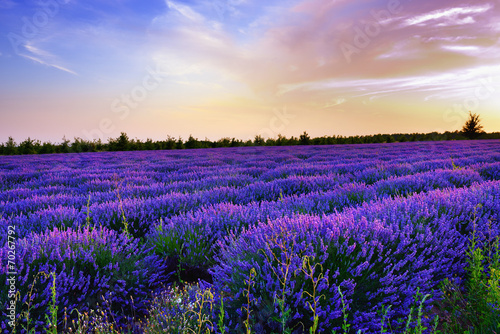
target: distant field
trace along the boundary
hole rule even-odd
[[[30,286],[38,272],[55,273],[56,279],[59,327],[63,326],[64,308],[83,311],[95,308],[101,297],[111,302],[107,309],[121,325],[147,315],[151,291],[159,291],[163,283],[203,280],[216,294],[225,296],[226,324],[230,334],[243,326],[245,305],[252,310],[255,332],[280,332],[280,324],[271,314],[290,310],[286,325],[291,328],[310,327],[318,314],[318,330],[330,332],[343,324],[342,307],[338,287],[343,291],[353,329],[374,332],[380,327],[382,305],[392,305],[389,315],[395,329],[412,306],[418,287],[421,294],[431,294],[424,306],[428,308],[440,297],[438,285],[445,278],[463,278],[468,240],[474,227],[484,239],[500,233],[500,140],[483,141],[429,142],[327,146],[256,147],[169,151],[113,152],[0,157],[0,234],[2,263],[0,281],[8,280],[9,230],[15,230],[15,259],[16,285],[22,299],[16,306],[16,317],[22,318]],[[34,321],[42,328],[51,298],[51,279],[38,275],[32,304]],[[320,265],[312,275],[304,269],[304,259],[320,264],[324,279],[317,287],[317,308],[312,311],[309,294],[320,271]],[[6,282],[0,289],[3,312],[7,309],[9,286]],[[251,304],[244,292],[252,267],[255,271],[251,286]],[[7,331],[7,321],[4,314],[1,325]]]

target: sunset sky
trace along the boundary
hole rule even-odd
[[[60,142],[62,137],[106,140],[124,131],[132,138],[163,140],[168,135],[185,139],[191,134],[198,139],[232,137],[246,140],[260,134],[265,137],[296,136],[306,130],[311,136],[454,131],[461,128],[469,110],[480,113],[486,132],[500,131],[500,2],[496,0],[381,0],[218,0],[214,1],[178,0],[174,1],[138,0],[52,0],[29,1],[0,0],[0,142],[5,142],[10,135],[18,142],[30,137],[46,141]]]

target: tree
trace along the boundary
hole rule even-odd
[[[178,140],[175,143],[175,149],[184,149],[184,144],[182,138],[179,136]]]
[[[231,139],[229,137],[225,137],[220,139],[217,141],[217,147],[230,147],[231,145]]]
[[[129,148],[129,139],[126,133],[125,132],[121,132],[120,136],[118,137],[116,141],[117,149],[119,151],[127,151]]]
[[[13,138],[9,136],[8,140],[5,144],[4,149],[4,154],[9,155],[13,155],[17,154],[17,148],[16,143]]]
[[[56,148],[54,144],[53,145],[50,141],[48,142],[44,142],[41,147],[40,150],[39,154],[47,154],[56,153]]]
[[[70,141],[64,136],[63,135],[62,142],[59,146],[59,152],[62,153],[70,153],[71,151],[71,149],[69,145]]]
[[[261,146],[265,145],[265,141],[261,135],[256,135],[254,139],[254,142],[253,142],[255,146]]]
[[[146,150],[154,150],[155,148],[153,141],[151,138],[147,138],[145,142],[144,141],[143,149]]]
[[[299,144],[302,145],[309,145],[310,143],[310,138],[307,132],[305,131],[300,135],[299,140]]]
[[[461,132],[463,136],[464,136],[469,139],[475,139],[479,137],[480,135],[484,133],[483,128],[483,127],[480,123],[480,119],[479,115],[475,114],[473,114],[470,110],[469,112],[469,117],[465,124],[464,125]]]
[[[111,151],[127,151],[130,149],[130,145],[131,143],[128,136],[125,132],[121,132],[120,136],[116,138],[109,138],[108,141],[108,150]]]
[[[35,154],[37,153],[36,146],[40,146],[40,145],[37,141],[33,140],[29,137],[27,137],[29,138],[19,144],[19,146],[18,150],[20,154]]]
[[[200,148],[200,144],[197,138],[194,138],[190,133],[190,135],[188,139],[185,143],[185,148],[190,149]]]
[[[275,141],[275,145],[279,146],[283,146],[286,145],[286,141],[287,141],[286,137],[280,134],[278,134],[278,138]]]

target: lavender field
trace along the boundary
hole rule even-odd
[[[480,239],[490,239],[500,235],[500,141],[478,141],[402,143],[330,146],[260,147],[169,151],[114,152],[0,157],[0,236],[2,265],[0,269],[2,314],[1,327],[5,333],[12,331],[9,315],[14,314],[18,333],[29,324],[25,316],[29,304],[32,329],[43,333],[55,294],[58,326],[62,332],[64,318],[77,319],[75,309],[84,312],[100,307],[112,316],[116,324],[140,333],[139,320],[148,318],[152,296],[174,283],[196,282],[213,293],[213,305],[224,305],[223,323],[226,333],[242,333],[250,323],[254,333],[282,333],[285,324],[293,333],[305,333],[316,324],[318,333],[342,332],[345,310],[352,332],[379,333],[383,307],[391,305],[386,315],[394,331],[403,331],[404,318],[415,305],[415,296],[429,294],[423,309],[429,311],[442,296],[439,285],[446,277],[460,286],[466,274],[466,255],[473,229]],[[13,312],[9,312],[11,278],[20,297]],[[221,311],[215,306],[210,312],[216,319]],[[221,333],[214,319],[212,332]]]

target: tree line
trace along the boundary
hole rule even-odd
[[[262,146],[322,145],[347,144],[382,143],[421,141],[463,140],[468,138],[458,131],[448,132],[442,133],[433,132],[429,133],[395,134],[381,134],[361,136],[327,136],[311,138],[306,131],[298,137],[287,137],[280,134],[275,138],[264,139],[260,136],[255,136],[254,140],[243,141],[239,139],[225,137],[216,141],[200,140],[191,136],[186,140],[169,136],[164,140],[154,141],[150,138],[143,142],[139,139],[130,139],[127,134],[122,132],[118,138],[110,138],[106,144],[100,140],[86,140],[76,137],[72,142],[63,137],[62,143],[42,142],[29,138],[17,144],[11,136],[7,142],[0,144],[0,155],[48,154],[53,153],[69,153],[115,151],[167,150],[231,147]],[[500,139],[500,132],[493,133],[483,133],[476,139]]]
[[[75,138],[72,142],[63,137],[62,143],[43,142],[29,138],[18,144],[10,136],[7,142],[0,144],[0,155],[48,154],[53,153],[69,153],[115,151],[167,150],[230,147],[261,146],[322,145],[380,143],[426,141],[440,141],[474,139],[500,139],[500,132],[485,133],[482,126],[478,115],[469,113],[469,118],[464,125],[461,131],[438,133],[439,132],[403,134],[382,134],[359,136],[327,136],[311,138],[305,130],[299,137],[292,136],[288,138],[280,134],[275,138],[265,139],[258,134],[253,140],[244,141],[239,139],[226,137],[213,142],[207,139],[201,140],[190,135],[188,139],[184,141],[181,137],[177,138],[169,136],[164,140],[154,141],[148,138],[145,142],[138,139],[130,139],[127,134],[123,132],[116,138],[109,138],[107,144],[99,140],[85,140],[81,138]]]

